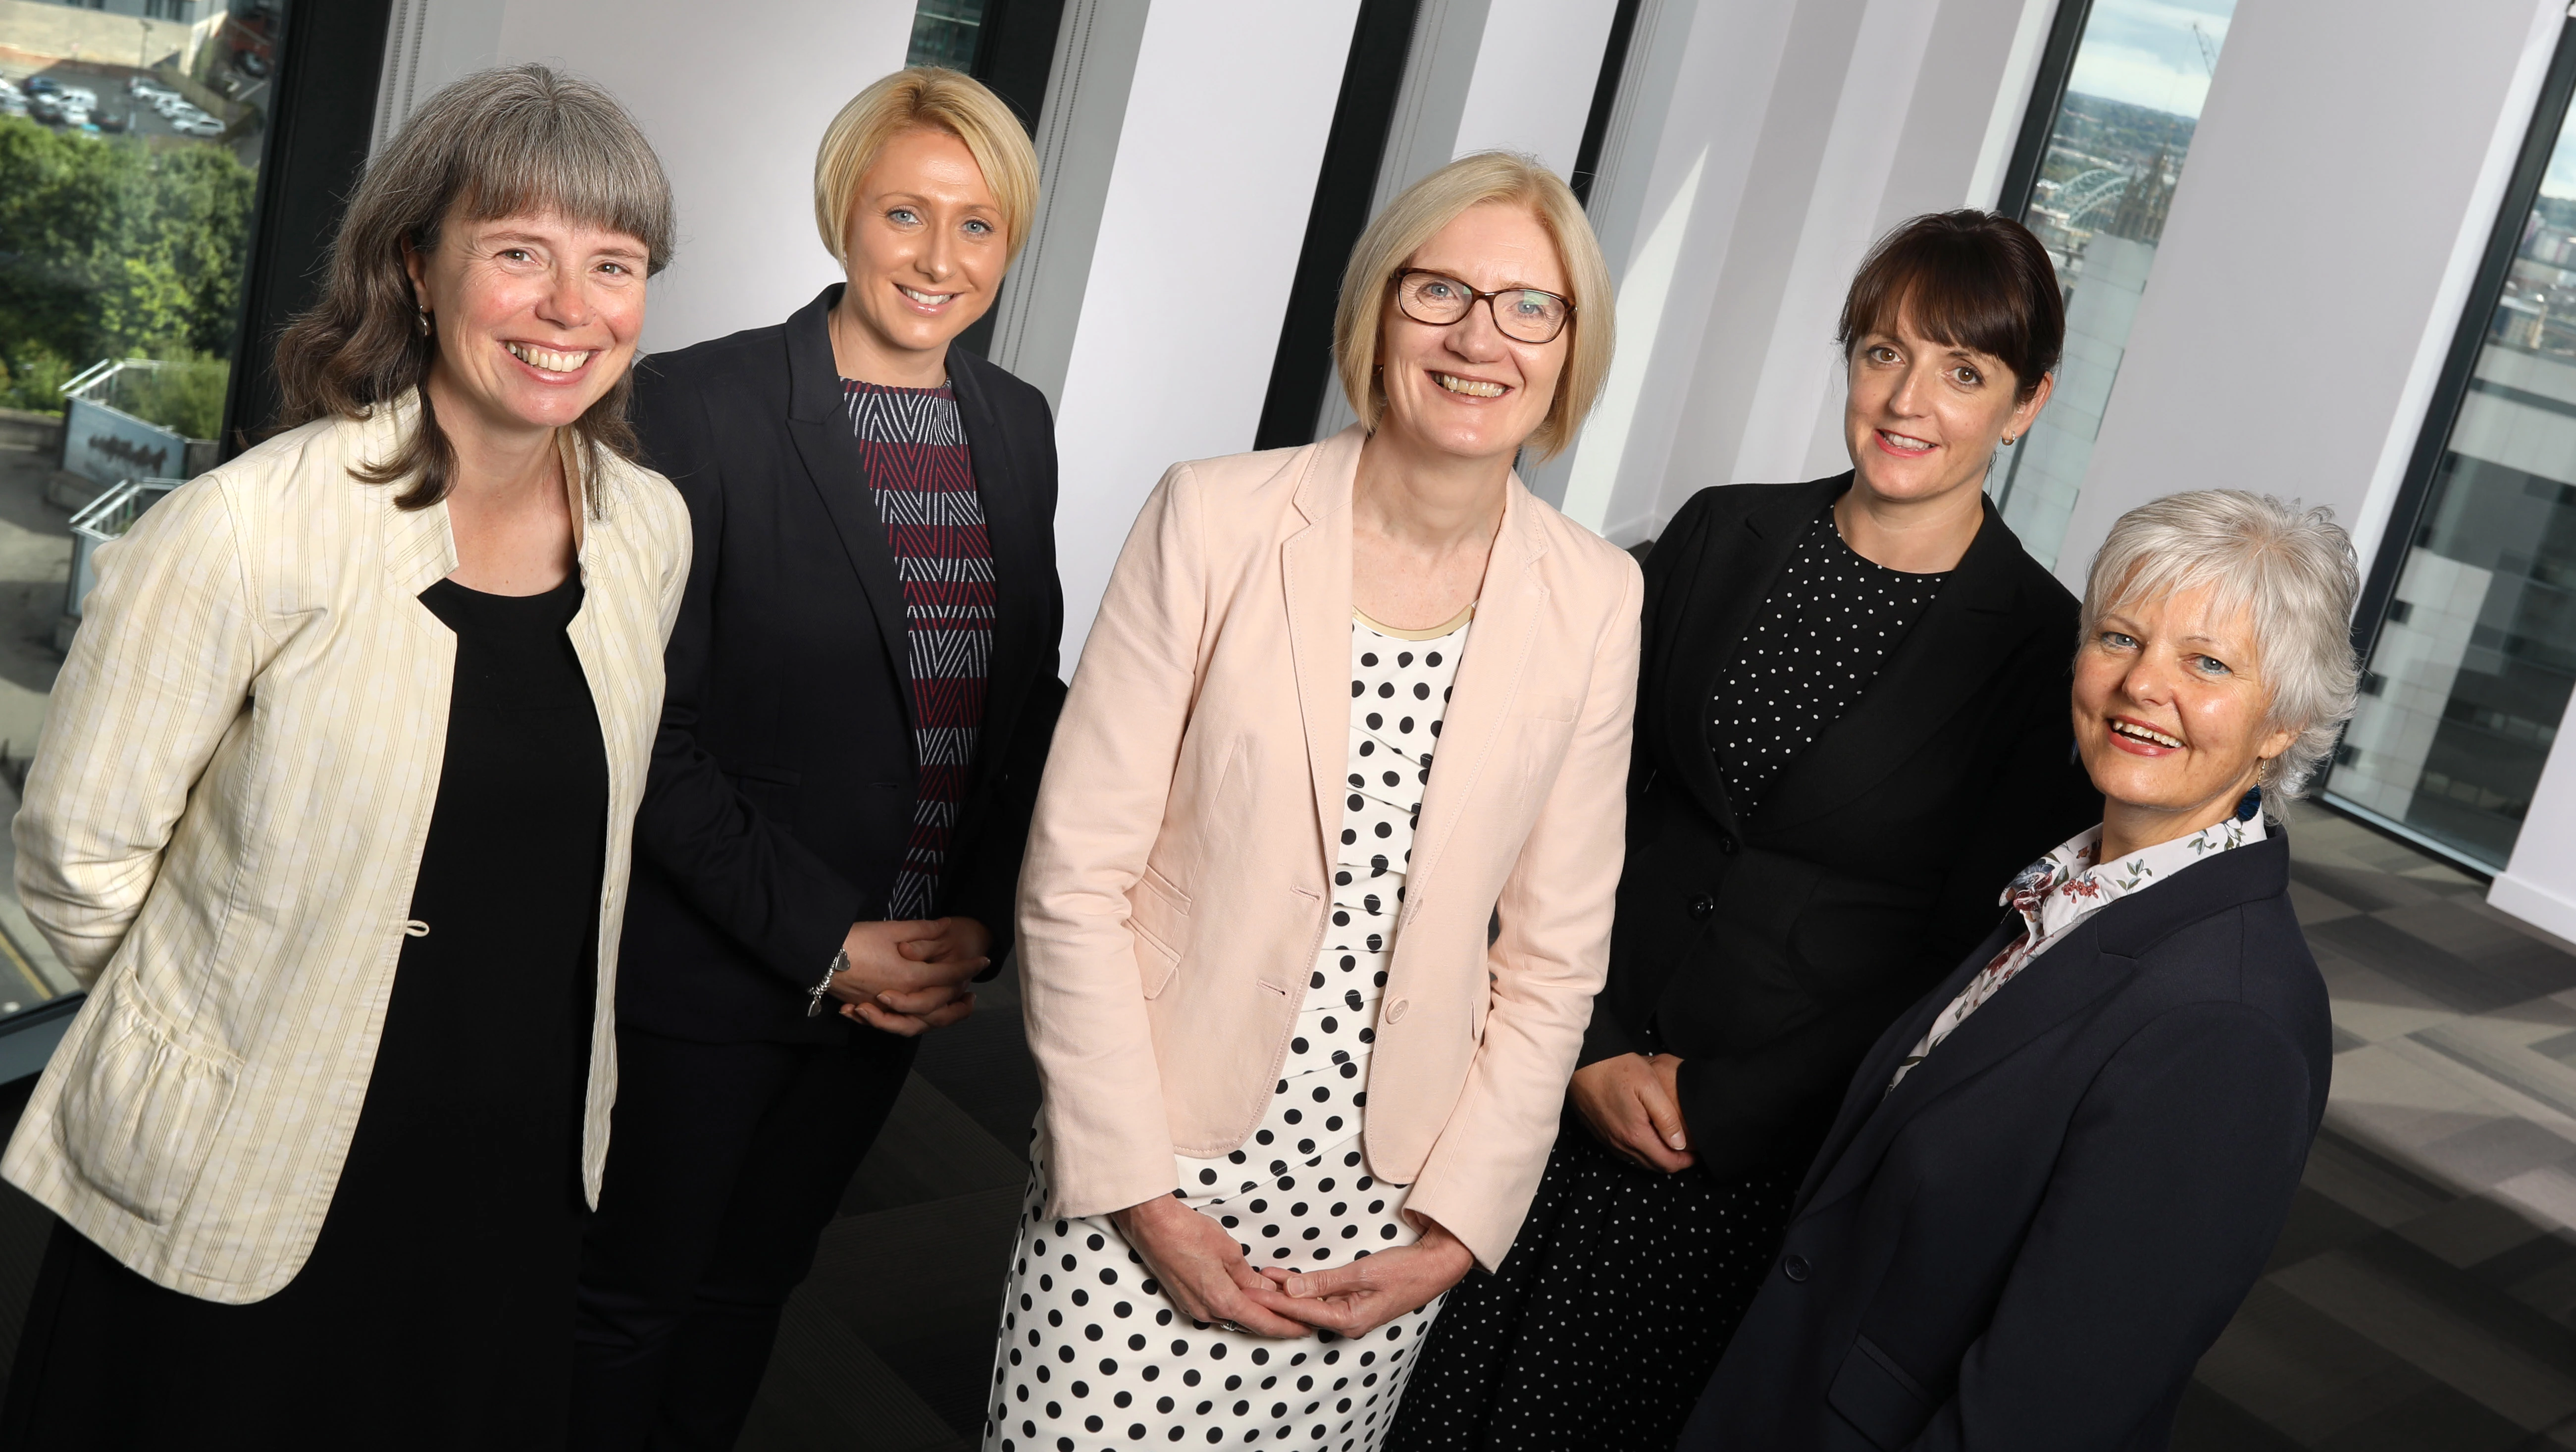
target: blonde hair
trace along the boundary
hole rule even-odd
[[[1344,276],[1335,319],[1334,355],[1342,389],[1361,425],[1373,432],[1386,405],[1378,368],[1393,275],[1432,238],[1475,205],[1494,203],[1523,207],[1551,236],[1565,271],[1576,312],[1568,322],[1569,354],[1548,413],[1526,444],[1542,460],[1571,443],[1605,383],[1613,354],[1615,303],[1609,271],[1581,204],[1561,179],[1529,156],[1492,150],[1463,156],[1413,183],[1371,222],[1355,247]]]
[[[925,128],[955,135],[971,153],[1000,209],[1008,260],[1014,260],[1025,241],[1035,212],[1039,188],[1038,162],[1028,134],[1006,104],[984,84],[963,73],[939,67],[910,67],[883,77],[854,96],[827,127],[818,149],[814,175],[815,220],[821,239],[836,261],[846,262],[846,235],[858,188],[889,142],[905,132]]]
[[[2090,639],[2103,617],[2137,602],[2211,587],[2210,608],[2221,619],[2243,614],[2252,624],[2259,672],[2271,687],[2267,725],[2294,733],[2292,744],[2261,767],[2260,782],[2266,794],[2295,798],[2330,754],[2357,701],[2358,669],[2349,628],[2361,584],[2353,544],[2328,510],[2237,490],[2213,489],[2172,494],[2130,510],[2115,523],[2088,571],[2082,614],[2083,639]]]

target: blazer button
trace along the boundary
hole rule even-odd
[[[1803,1283],[1808,1280],[1812,1271],[1811,1263],[1802,1256],[1791,1253],[1782,1260],[1782,1270],[1788,1279],[1796,1283]]]
[[[1714,913],[1716,906],[1715,898],[1710,894],[1703,892],[1693,897],[1689,905],[1690,916],[1695,920],[1705,920]]]
[[[1387,1005],[1384,1016],[1385,1022],[1392,1024],[1400,1021],[1408,1009],[1409,1001],[1404,999],[1397,999]]]

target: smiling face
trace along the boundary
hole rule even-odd
[[[935,385],[949,342],[988,310],[1007,266],[1009,250],[1001,208],[964,141],[944,130],[914,129],[887,142],[858,186],[844,242],[848,286],[840,306],[842,346],[854,348],[879,376],[865,381],[908,382],[925,373]]]
[[[1379,427],[1412,446],[1469,459],[1508,458],[1542,425],[1552,405],[1578,320],[1545,345],[1521,342],[1498,331],[1488,302],[1477,302],[1454,324],[1419,323],[1396,306],[1391,287],[1382,316],[1381,379],[1386,405]],[[1473,205],[1434,236],[1404,264],[1455,279],[1482,293],[1523,286],[1566,297],[1567,273],[1548,233],[1527,209],[1498,203]]]
[[[644,243],[629,235],[547,213],[470,221],[451,214],[429,252],[406,252],[417,303],[431,315],[437,344],[429,381],[447,427],[478,427],[509,436],[573,424],[626,373],[645,315],[648,254]]]
[[[1856,339],[1850,353],[1846,428],[1847,446],[1861,484],[1888,501],[1927,501],[1963,487],[1980,487],[2001,436],[2024,434],[2049,395],[2052,381],[2044,376],[2028,400],[2017,397],[2018,380],[1998,358],[1970,348],[1938,342],[1917,332],[1905,310],[1899,309],[1894,332],[1870,332]]]
[[[2076,654],[2072,703],[2076,741],[2093,783],[2106,797],[2106,839],[2116,835],[2131,849],[2191,834],[2228,817],[2256,779],[2262,763],[2286,749],[2295,737],[2268,722],[2272,690],[2260,673],[2251,622],[2243,613],[2223,619],[2213,611],[2209,586],[2130,603],[2105,614]]]

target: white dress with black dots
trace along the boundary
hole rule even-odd
[[[1325,1332],[1288,1341],[1200,1326],[1171,1306],[1107,1216],[1045,1220],[1049,1145],[1042,1134],[1032,1146],[1033,1173],[1004,1304],[984,1452],[1072,1452],[1217,1445],[1303,1452],[1374,1452],[1388,1430],[1414,1357],[1442,1302],[1438,1299],[1355,1342]],[[1330,919],[1272,1101],[1249,1141],[1221,1159],[1175,1156],[1178,1198],[1226,1227],[1256,1265],[1317,1271],[1417,1239],[1400,1212],[1407,1189],[1372,1177],[1362,1148],[1369,1060],[1423,787],[1469,624],[1465,614],[1432,632],[1397,632],[1361,617],[1353,623],[1348,779]]]

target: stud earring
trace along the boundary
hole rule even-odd
[[[2012,446],[2015,442],[2015,436],[2007,434],[2001,437],[2000,443],[2007,447]]]

